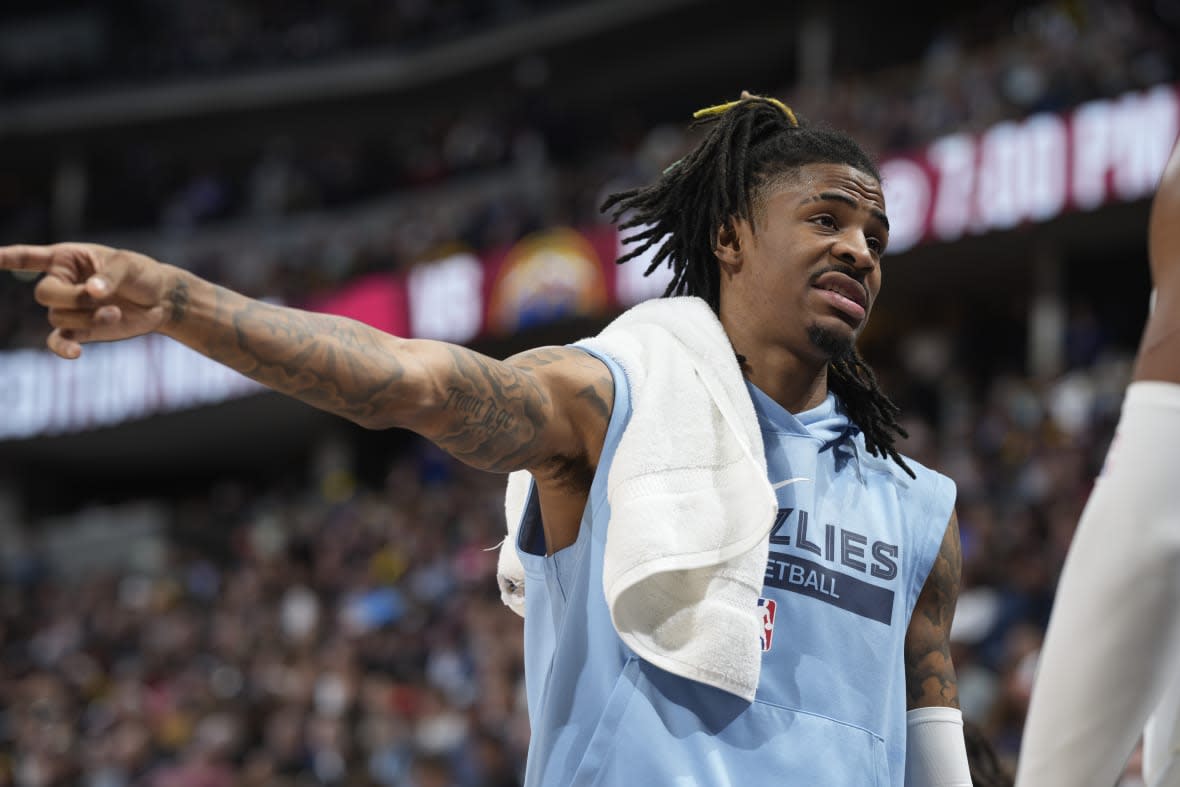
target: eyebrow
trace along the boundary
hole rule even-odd
[[[855,209],[859,209],[860,205],[857,201],[845,194],[837,192],[824,192],[817,195],[806,199],[803,204],[824,201],[833,201],[845,204]],[[882,223],[887,231],[890,229],[889,220],[884,212],[875,208],[869,208],[869,211],[872,216]]]

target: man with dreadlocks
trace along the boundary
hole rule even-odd
[[[610,197],[605,207],[675,272],[668,296],[631,309],[595,338],[567,347],[537,349],[500,362],[450,344],[396,338],[351,321],[253,301],[139,254],[86,244],[0,248],[0,268],[43,271],[35,297],[49,309],[49,348],[64,358],[78,358],[84,344],[159,331],[269,386],[370,428],[412,428],[469,465],[512,475],[507,503],[511,536],[501,551],[501,586],[508,604],[525,610],[526,679],[532,735],[525,782],[530,785],[956,785],[970,785],[948,635],[959,586],[960,558],[953,483],[897,453],[897,411],[853,346],[879,294],[888,226],[879,174],[863,151],[843,134],[801,126],[789,108],[775,100],[744,94],[741,100],[698,113],[713,127],[698,147],[650,186]]]

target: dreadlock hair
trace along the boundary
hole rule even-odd
[[[720,268],[714,253],[719,228],[739,218],[752,222],[766,187],[806,165],[816,163],[846,164],[880,180],[880,175],[872,160],[852,138],[842,132],[800,124],[792,110],[778,100],[743,93],[743,99],[697,111],[695,125],[712,124],[707,135],[694,150],[671,166],[651,185],[609,195],[600,209],[611,217],[621,230],[642,228],[624,239],[637,245],[616,261],[623,264],[655,246],[656,252],[644,275],[648,275],[666,263],[674,273],[664,296],[689,295],[703,298],[716,313],[720,308]],[[890,458],[912,477],[916,477],[894,446],[896,438],[909,436],[896,419],[901,410],[880,390],[875,375],[854,347],[829,361],[828,386],[842,402],[851,420],[862,430],[868,450],[872,455]]]

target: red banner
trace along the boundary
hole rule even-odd
[[[336,292],[308,301],[304,306],[309,310],[352,318],[389,333],[400,336],[408,336],[410,328],[405,287],[399,276],[380,273],[367,275],[354,280]]]

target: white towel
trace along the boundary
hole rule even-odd
[[[603,586],[613,623],[624,643],[642,658],[666,671],[728,691],[750,701],[756,691],[761,665],[759,599],[768,553],[768,536],[777,511],[776,496],[768,480],[760,428],[733,349],[717,317],[704,301],[692,297],[651,300],[626,312],[585,345],[617,360],[629,377],[633,414],[616,451],[606,483],[611,512],[604,557]],[[500,585],[507,604],[521,611],[510,590],[523,591],[523,570],[515,553],[515,536],[524,503],[528,477],[510,479],[506,510],[510,533],[501,552]]]
[[[516,549],[517,537],[532,480],[531,474],[526,471],[519,471],[509,474],[505,496],[505,506],[507,529],[506,537],[499,546],[497,579],[503,603],[523,618],[525,614],[525,572]]]

